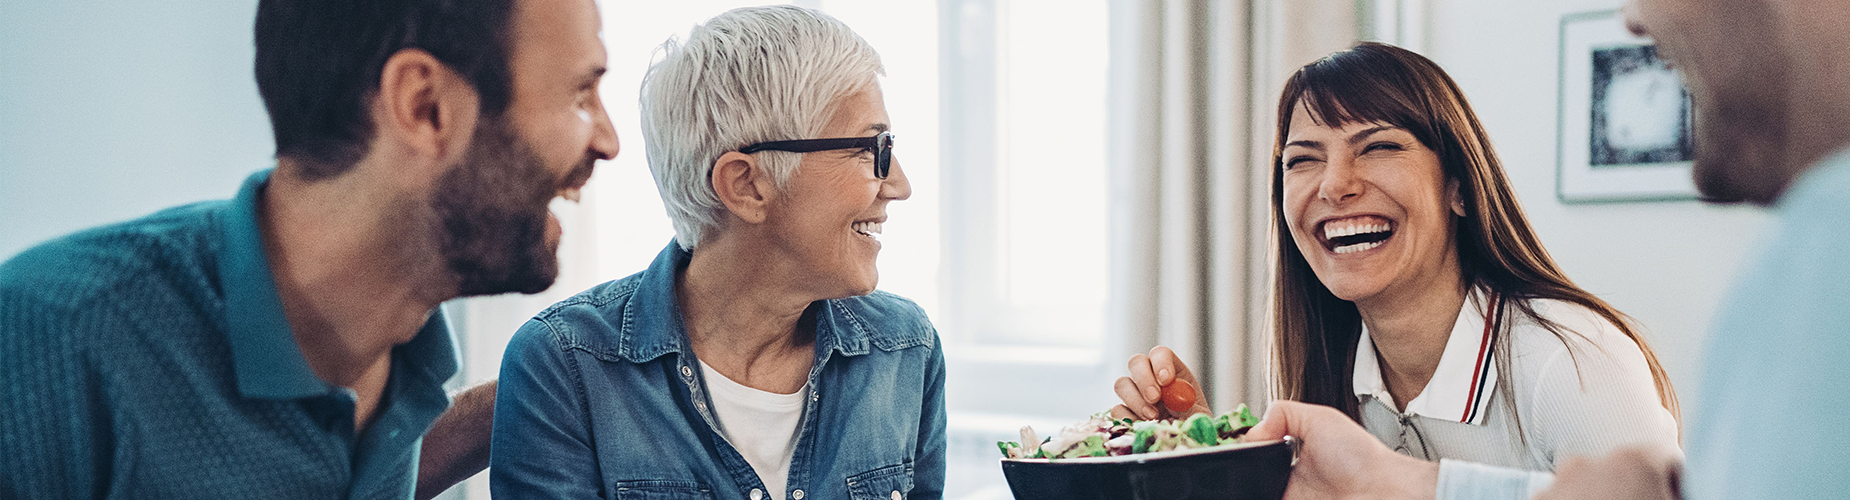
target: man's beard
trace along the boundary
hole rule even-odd
[[[559,191],[558,180],[547,173],[542,160],[499,121],[485,119],[475,130],[471,145],[462,162],[449,170],[440,180],[430,203],[441,224],[439,238],[440,250],[449,270],[457,277],[459,296],[480,296],[513,292],[538,293],[550,287],[559,273],[556,243],[547,241],[550,201]]]
[[[1786,152],[1789,125],[1792,60],[1789,49],[1773,35],[1780,32],[1777,16],[1758,1],[1726,2],[1726,26],[1706,26],[1710,31],[1726,33],[1727,43],[1714,42],[1695,49],[1707,52],[1697,57],[1706,61],[1692,69],[1705,74],[1690,78],[1692,90],[1696,90],[1695,147],[1693,174],[1697,189],[1707,201],[1769,203],[1785,188]]]
[[[1787,122],[1784,102],[1776,99],[1748,98],[1742,95],[1734,102],[1718,103],[1703,110],[1698,116],[1695,129],[1696,143],[1693,174],[1697,189],[1707,201],[1718,203],[1750,202],[1769,204],[1785,186],[1776,178],[1786,160],[1783,150],[1785,145]],[[1784,83],[1773,83],[1769,80],[1768,86],[1773,88],[1759,90],[1760,97],[1783,94]]]

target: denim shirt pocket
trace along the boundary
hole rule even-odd
[[[614,500],[711,500],[715,498],[711,488],[702,483],[689,481],[649,480],[638,481],[618,481],[612,489]]]
[[[850,498],[854,500],[897,500],[905,498],[913,486],[913,471],[912,466],[910,462],[901,464],[882,467],[848,477],[846,481],[850,492]]]

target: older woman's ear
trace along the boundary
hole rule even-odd
[[[722,154],[716,161],[710,173],[710,181],[718,198],[734,216],[749,224],[759,224],[764,222],[767,216],[769,203],[777,194],[769,174],[754,156],[734,151]]]

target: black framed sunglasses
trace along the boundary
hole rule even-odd
[[[890,170],[893,144],[895,136],[892,132],[883,132],[871,137],[843,138],[832,138],[774,141],[753,144],[740,149],[741,153],[749,154],[766,150],[802,153],[837,150],[873,148],[875,152],[875,176],[880,179],[886,179]]]

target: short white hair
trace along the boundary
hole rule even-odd
[[[794,6],[784,5],[733,9],[694,27],[683,43],[671,38],[660,47],[661,58],[650,67],[642,82],[639,111],[648,163],[675,230],[677,243],[691,251],[722,220],[727,211],[711,184],[710,170],[720,155],[758,142],[818,138],[840,99],[871,88],[884,71],[878,55],[871,46],[842,22],[820,11]],[[800,154],[768,151],[755,154],[781,190],[800,164]]]

